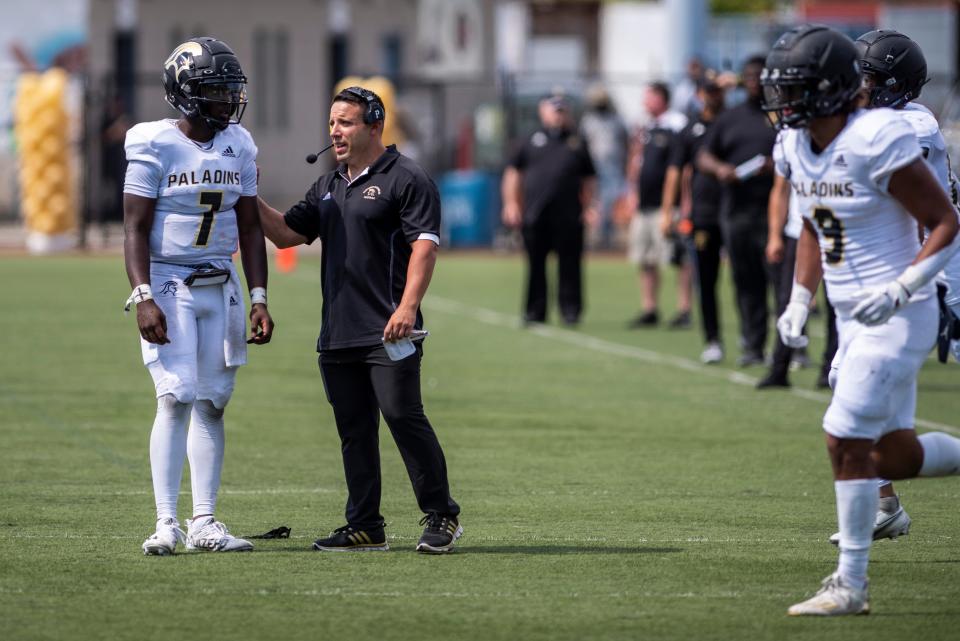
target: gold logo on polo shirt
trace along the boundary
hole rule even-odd
[[[363,192],[363,198],[370,200],[375,200],[380,196],[381,190],[379,186],[373,186],[366,188]]]

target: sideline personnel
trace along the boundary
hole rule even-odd
[[[524,317],[524,323],[544,323],[547,316],[547,289],[546,260],[550,251],[556,251],[558,266],[558,302],[563,323],[571,327],[578,323],[582,312],[582,264],[584,219],[594,219],[597,215],[593,205],[596,188],[596,173],[585,142],[576,133],[569,102],[563,94],[556,92],[540,100],[538,109],[541,125],[512,155],[504,172],[501,185],[503,204],[502,219],[505,225],[512,228],[521,227],[528,263],[528,273]]]
[[[759,76],[765,62],[763,57],[752,57],[743,65],[742,80],[747,92],[747,98],[742,104],[728,110],[719,116],[708,134],[696,159],[699,171],[715,176],[724,187],[720,221],[724,236],[723,240],[730,258],[736,294],[744,352],[738,360],[740,366],[763,365],[768,323],[767,287],[769,275],[765,255],[767,240],[767,208],[770,191],[773,185],[773,152],[776,134],[761,106],[762,92]]]
[[[382,411],[406,466],[426,526],[416,549],[425,553],[451,552],[462,531],[458,521],[459,507],[450,495],[444,454],[423,409],[420,386],[422,347],[418,341],[414,352],[399,361],[390,360],[382,342],[404,342],[424,325],[419,307],[431,279],[439,246],[440,206],[437,188],[421,167],[382,142],[385,111],[380,97],[365,88],[351,86],[336,95],[331,105],[329,129],[339,167],[317,179],[301,201],[283,214],[259,199],[261,222],[266,236],[280,248],[312,243],[318,236],[323,243],[321,281],[323,298],[321,331],[318,341],[319,363],[327,397],[332,406],[340,438],[347,486],[346,525],[314,543],[316,550],[388,550],[380,509],[381,485],[378,432],[379,415]]]

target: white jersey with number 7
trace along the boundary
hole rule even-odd
[[[256,165],[257,148],[247,130],[239,125],[232,125],[219,132],[208,143],[199,143],[190,139],[178,128],[176,120],[166,119],[141,123],[128,130],[125,147],[129,167],[124,186],[125,193],[156,199],[156,209],[149,244],[152,261],[187,264],[230,259],[238,247],[237,221],[234,206],[239,196],[257,196]]]

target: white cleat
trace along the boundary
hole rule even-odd
[[[188,531],[186,537],[186,549],[191,550],[196,550],[216,552],[229,552],[252,551],[254,546],[249,541],[235,537],[228,532],[226,526],[222,523],[214,520],[213,516],[208,516],[188,521]]]
[[[711,342],[707,344],[700,357],[701,361],[705,364],[714,364],[722,362],[724,358],[724,354],[722,346],[717,342]]]
[[[900,536],[908,535],[912,521],[897,499],[895,504],[896,508],[892,511],[878,510],[876,515],[875,526],[872,537],[874,541],[886,538],[895,540]],[[836,532],[829,538],[829,542],[834,545],[839,545],[840,533]]]
[[[845,584],[843,580],[838,573],[834,573],[823,580],[821,587],[813,597],[790,607],[786,613],[790,616],[831,616],[869,614],[869,598],[867,588],[859,590]]]
[[[157,521],[156,528],[156,532],[143,542],[142,548],[144,555],[151,555],[164,556],[173,554],[178,542],[182,543],[186,543],[186,535],[180,527],[178,521],[172,518],[169,518]]]

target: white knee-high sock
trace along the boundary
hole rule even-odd
[[[214,514],[220,481],[225,445],[223,410],[217,408],[208,400],[197,400],[194,404],[187,443],[187,450],[190,466],[193,501],[193,515]]]
[[[879,502],[876,479],[858,479],[856,480],[835,481],[835,488],[840,538],[839,546],[840,550],[838,571],[845,583],[858,589],[863,589],[867,581],[867,568],[874,524]]]
[[[158,520],[177,518],[177,503],[187,446],[187,426],[189,421],[191,404],[178,402],[174,396],[167,394],[158,398],[158,407],[150,438],[150,461]]]
[[[918,439],[922,446],[924,455],[923,462],[918,476],[930,477],[956,475],[960,473],[960,439],[938,432],[931,432],[920,435]]]

